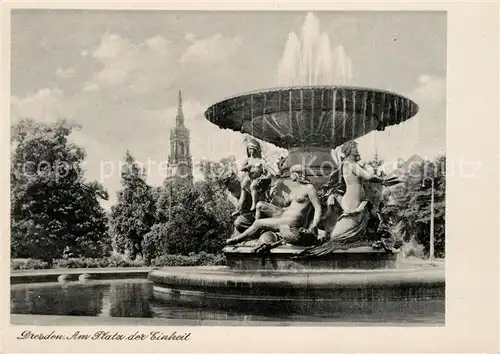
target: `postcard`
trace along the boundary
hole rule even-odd
[[[36,3],[8,2],[3,5],[3,189],[3,349],[7,352],[489,352],[498,351],[498,112],[498,5],[491,3],[324,3],[92,2]]]

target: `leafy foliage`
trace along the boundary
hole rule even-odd
[[[94,268],[117,267],[142,267],[146,264],[141,260],[130,260],[123,257],[115,257],[111,256],[102,258],[87,258],[83,257],[60,259],[54,260],[52,265],[40,260],[32,259],[11,259],[11,270],[55,269],[78,268]],[[167,254],[154,259],[150,262],[152,266],[201,266],[222,265],[226,262],[223,254],[210,254],[205,252],[201,252],[197,254],[193,253],[186,255]]]
[[[144,235],[150,231],[152,226],[155,221],[155,205],[153,197],[153,189],[145,182],[145,172],[135,161],[131,154],[127,150],[121,172],[123,189],[118,194],[118,198],[117,203],[111,208],[110,225],[110,231],[114,247],[117,251],[128,253],[132,259],[142,254],[142,243]]]
[[[167,179],[158,195],[156,206],[156,223],[145,236],[143,242],[143,255],[147,261],[167,254],[176,254],[185,255],[202,252],[217,253],[223,248],[224,240],[229,237],[233,227],[232,223],[231,214],[234,208],[227,198],[227,192],[220,181],[228,171],[233,171],[235,167],[234,158],[227,158],[218,162],[204,161],[200,166],[205,179],[192,185],[184,180],[180,179]]]
[[[145,236],[143,243],[144,257],[148,260],[168,254],[178,254],[187,255],[193,252],[198,253],[204,251],[210,253],[218,253],[222,249],[224,240],[228,238],[232,229],[231,214],[232,206],[227,199],[221,187],[206,181],[195,183],[191,189],[173,188],[166,188],[165,195],[160,201],[157,213],[159,220]],[[161,202],[172,197],[172,204],[165,207],[172,209],[164,210]],[[174,179],[169,183],[177,184]]]
[[[201,266],[224,265],[226,260],[222,254],[209,254],[203,251],[195,255],[194,253],[187,256],[181,255],[165,255],[155,259],[151,262],[152,266],[164,267],[167,266]]]
[[[110,251],[105,214],[99,203],[99,199],[107,199],[108,194],[98,182],[85,182],[81,165],[85,157],[84,150],[68,141],[68,138],[75,126],[63,120],[53,124],[47,124],[28,119],[24,119],[12,127],[11,203],[11,216],[12,220],[11,237],[11,247],[12,257],[32,257],[51,263],[53,259],[61,257],[64,252],[92,257],[104,255]]]
[[[36,259],[32,259],[30,258],[28,259],[11,259],[11,270],[21,270],[42,269],[49,269],[50,267],[49,263],[47,262]]]
[[[432,191],[434,190],[434,239],[435,255],[438,257],[443,257],[445,253],[445,205],[446,183],[446,160],[445,156],[440,156],[434,161],[426,161],[418,166],[418,171],[407,178],[405,184],[391,190],[389,197],[397,202],[385,206],[384,213],[391,216],[396,222],[400,224],[401,233],[405,234],[405,242],[414,241],[420,244],[424,245],[424,250],[428,255],[430,240],[431,200]]]
[[[205,181],[212,182],[220,182],[222,178],[223,178],[232,172],[236,172],[237,170],[236,160],[234,156],[230,156],[232,157],[224,158],[217,162],[206,160],[202,161],[199,166],[202,173]]]
[[[156,223],[163,223],[168,221],[171,219],[174,209],[183,203],[185,196],[187,196],[191,190],[192,186],[189,182],[183,179],[167,179],[162,186],[157,189],[155,193],[155,219]]]

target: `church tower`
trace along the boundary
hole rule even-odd
[[[189,131],[184,124],[184,116],[182,108],[182,94],[179,89],[178,96],[178,100],[176,120],[176,126],[171,130],[170,139],[170,154],[168,158],[168,178],[184,178],[191,183],[193,179],[192,166],[192,161],[190,153],[190,136]]]

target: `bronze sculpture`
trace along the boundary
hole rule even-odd
[[[262,156],[262,148],[260,143],[253,138],[247,137],[246,142],[246,149],[247,157],[240,171],[241,191],[238,206],[233,216],[240,214],[243,210],[248,193],[250,194],[251,200],[251,204],[250,211],[254,211],[258,202],[259,194],[262,194],[269,186],[271,178],[275,173]]]
[[[369,245],[375,248],[383,248],[389,251],[393,250],[395,238],[380,214],[380,205],[383,186],[401,182],[396,179],[385,180],[369,173],[359,165],[360,156],[355,141],[348,141],[335,150],[335,159],[338,164],[337,168],[328,181],[317,190],[306,175],[304,167],[296,164],[289,169],[290,179],[294,182],[288,187],[283,184],[283,178],[278,174],[272,178],[266,174],[265,190],[260,183],[259,201],[253,206],[240,193],[248,193],[248,180],[240,180],[240,188],[234,188],[237,176],[233,173],[225,178],[225,184],[228,188],[232,185],[232,193],[240,202],[233,236],[227,240],[226,245],[242,245],[253,239],[257,250],[267,249],[285,244],[308,247],[297,258],[319,256],[330,253],[336,250]],[[252,140],[249,146],[255,148],[259,144]],[[277,165],[283,166],[285,161],[283,157]],[[318,229],[324,237],[319,237]]]
[[[318,256],[325,255],[340,249],[345,249],[354,247],[372,245],[383,248],[391,248],[384,243],[380,243],[381,229],[380,203],[381,189],[382,185],[398,183],[397,179],[386,180],[368,172],[358,164],[360,158],[357,143],[352,140],[342,145],[340,149],[340,160],[339,169],[343,188],[332,189],[326,203],[331,208],[338,206],[342,211],[328,240],[323,244],[304,251],[299,257]],[[367,184],[378,184],[378,188],[371,188],[371,195],[367,195]],[[384,229],[386,236],[389,231]]]
[[[255,220],[249,228],[240,235],[234,236],[226,242],[229,246],[252,238],[258,238],[261,231],[268,231],[279,232],[281,237],[290,243],[301,243],[304,238],[312,239],[317,230],[321,215],[321,205],[318,198],[316,189],[302,171],[300,166],[294,166],[291,170],[291,178],[294,184],[289,197],[281,198],[274,204],[270,202],[261,201],[257,204],[255,216]],[[310,218],[311,212],[313,216],[311,221]]]

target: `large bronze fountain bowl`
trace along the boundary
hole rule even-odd
[[[289,151],[288,165],[309,163],[308,170],[316,176],[329,174],[334,165],[329,151],[345,142],[358,138],[376,130],[382,131],[389,126],[400,124],[417,114],[419,106],[411,100],[393,92],[368,88],[343,86],[306,86],[304,87],[287,87],[249,92],[223,100],[209,107],[204,116],[211,122],[222,128],[245,133]]]

